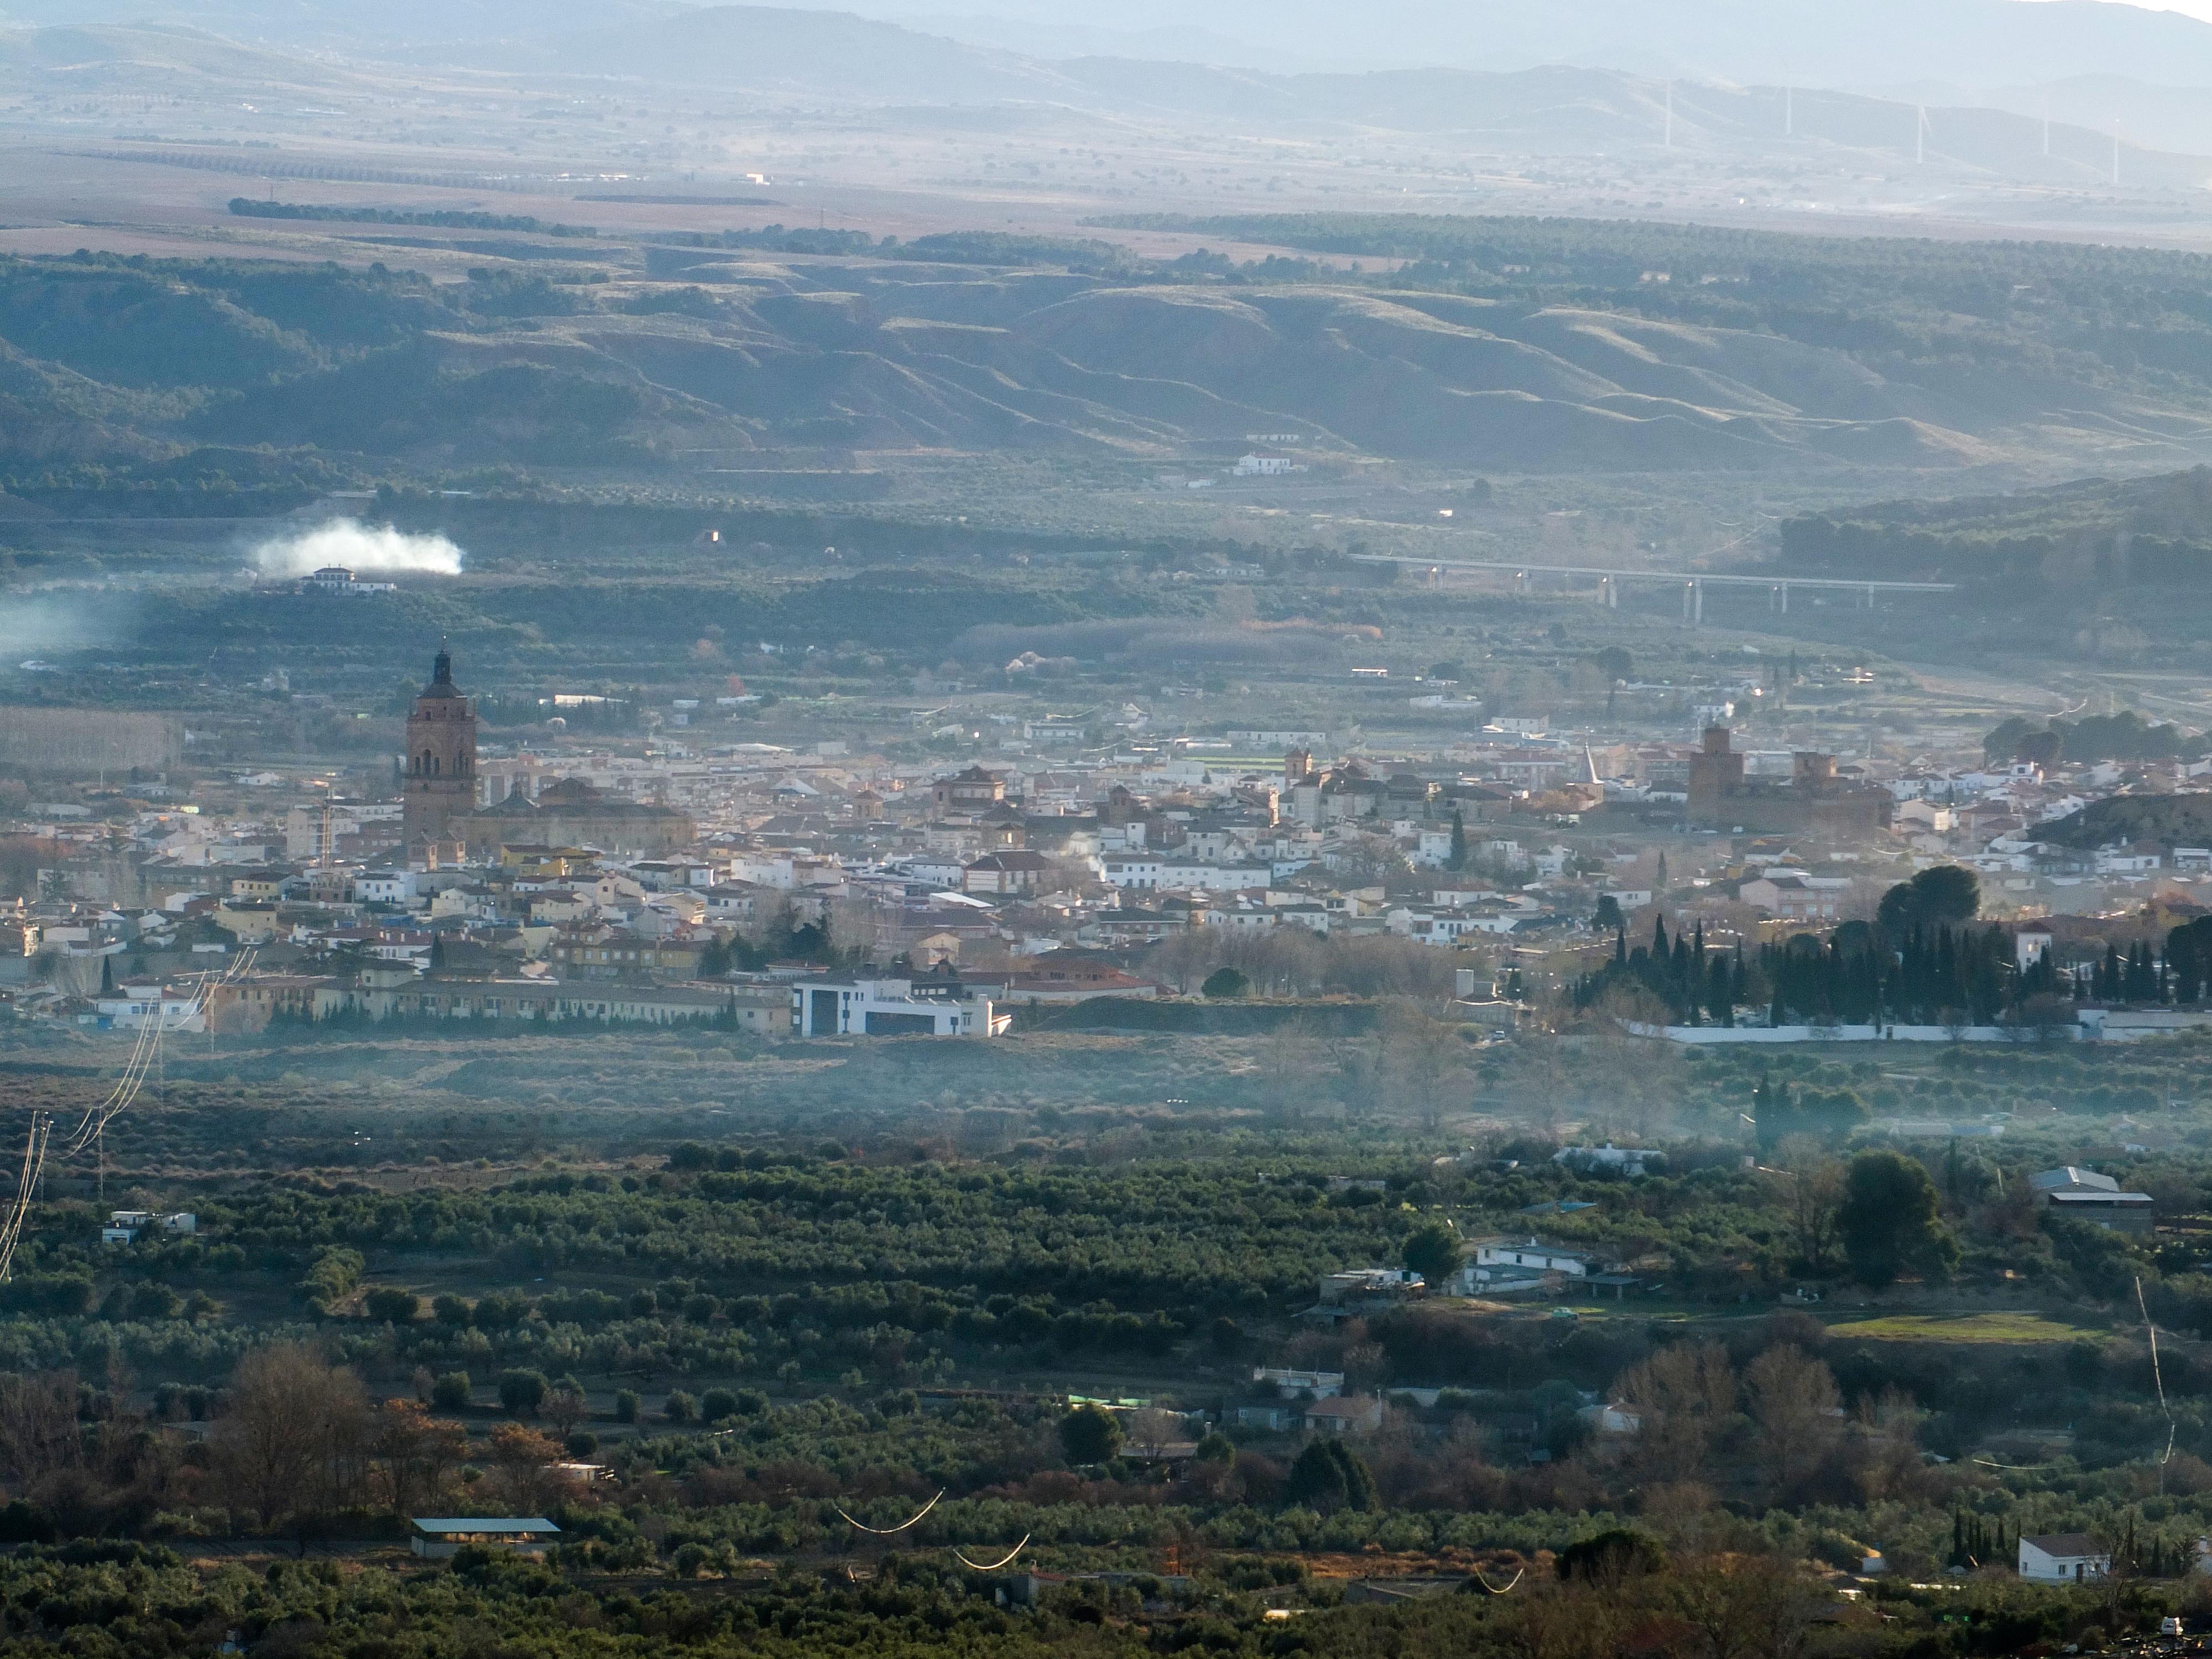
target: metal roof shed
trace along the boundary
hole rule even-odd
[[[416,1517],[411,1520],[410,1547],[416,1555],[428,1559],[450,1559],[462,1546],[471,1545],[526,1551],[539,1549],[559,1534],[559,1527],[544,1517]]]

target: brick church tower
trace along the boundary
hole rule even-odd
[[[409,863],[428,862],[425,843],[442,844],[451,841],[451,820],[476,810],[476,715],[471,701],[453,684],[450,653],[442,647],[435,657],[433,680],[417,698],[406,722],[407,755],[404,778],[404,838]]]

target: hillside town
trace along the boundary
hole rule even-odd
[[[698,738],[480,745],[477,710],[442,649],[407,722],[408,753],[380,789],[356,773],[270,771],[42,784],[56,799],[24,803],[11,833],[39,851],[35,878],[0,915],[0,993],[16,1018],[129,1030],[147,1024],[250,1033],[274,1021],[410,1017],[726,1023],[766,1037],[999,1034],[1019,1014],[1085,1003],[1366,994],[1379,975],[1449,1001],[1502,1034],[1556,1018],[1578,979],[1655,933],[1735,952],[1873,917],[1884,892],[1922,870],[1955,865],[1978,878],[1981,916],[2014,935],[2021,968],[2045,961],[2081,1004],[2173,1003],[2172,977],[2118,973],[2212,905],[2212,848],[2136,838],[2089,848],[2054,833],[2100,800],[2200,792],[2212,763],[1899,763],[1742,748],[1717,717],[1692,742],[1485,726],[1437,752],[1330,753],[1325,732],[1118,732],[1103,744],[1043,714],[1010,728],[999,753],[957,767],[894,763],[834,741],[801,749]],[[1760,1011],[1746,1006],[1723,1023],[1755,1028]]]

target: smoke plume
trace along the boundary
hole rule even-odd
[[[253,550],[254,562],[263,574],[278,577],[300,577],[327,566],[343,566],[363,572],[412,572],[452,575],[461,573],[463,550],[443,535],[406,534],[388,525],[374,528],[349,519],[333,520],[317,528],[270,538]]]

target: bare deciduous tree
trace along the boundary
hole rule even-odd
[[[1467,1047],[1460,1039],[1458,1027],[1408,1004],[1392,1007],[1383,1020],[1382,1056],[1386,1083],[1395,1109],[1417,1119],[1425,1128],[1437,1128],[1449,1108],[1464,1104]]]
[[[1840,1438],[1844,1426],[1838,1390],[1828,1366],[1791,1345],[1780,1344],[1763,1351],[1747,1369],[1743,1381],[1747,1406],[1755,1430],[1760,1473],[1770,1495],[1778,1498],[1792,1491],[1821,1463]]]
[[[302,1528],[315,1516],[360,1500],[370,1455],[368,1415],[360,1381],[350,1370],[329,1364],[319,1352],[301,1344],[277,1344],[253,1350],[240,1360],[233,1376],[226,1411],[213,1427],[214,1450],[223,1485],[236,1504],[250,1510],[265,1528],[289,1518]]]
[[[1528,1584],[1524,1594],[1516,1598],[1505,1632],[1511,1650],[1523,1659],[1589,1659],[1618,1652],[1636,1615],[1621,1598],[1539,1582]]]
[[[1697,1477],[1704,1469],[1714,1443],[1726,1428],[1736,1407],[1736,1379],[1724,1350],[1716,1344],[1680,1343],[1663,1349],[1624,1374],[1618,1391],[1621,1399],[1638,1411],[1641,1424],[1629,1452],[1629,1459],[1650,1480],[1679,1480]]]
[[[559,1437],[564,1440],[589,1413],[586,1396],[573,1388],[557,1388],[549,1395],[544,1408],[547,1418]]]
[[[550,1467],[562,1457],[562,1449],[542,1432],[518,1423],[501,1423],[493,1431],[486,1447],[486,1458],[494,1487],[516,1513],[526,1513],[545,1506],[557,1488],[557,1479]]]
[[[1917,1443],[1918,1426],[1923,1414],[1911,1395],[1892,1384],[1870,1398],[1863,1398],[1853,1414],[1853,1428],[1860,1438],[1862,1453],[1856,1474],[1862,1491],[1869,1502],[1901,1497],[1917,1488],[1924,1490],[1931,1477]]]
[[[389,1400],[376,1414],[369,1434],[369,1451],[385,1500],[399,1515],[411,1515],[441,1494],[466,1455],[466,1436],[458,1425],[431,1418],[419,1401]]]
[[[1683,1650],[1703,1659],[1794,1659],[1807,1649],[1814,1618],[1832,1599],[1791,1563],[1765,1556],[1731,1556],[1686,1564],[1663,1581],[1667,1609],[1694,1632],[1696,1638]]]
[[[77,1417],[79,1382],[75,1371],[56,1371],[0,1376],[0,1474],[16,1487],[33,1486],[59,1469],[78,1467],[83,1460],[83,1440]]]
[[[1791,1185],[1787,1195],[1792,1241],[1797,1257],[1808,1272],[1819,1275],[1839,1266],[1837,1217],[1844,1191],[1845,1165],[1813,1137],[1793,1136],[1784,1139],[1775,1150],[1778,1166],[1787,1173]]]
[[[1120,1413],[1126,1444],[1132,1449],[1147,1455],[1158,1456],[1167,1444],[1189,1440],[1184,1419],[1178,1413],[1154,1407],[1147,1407]]]

